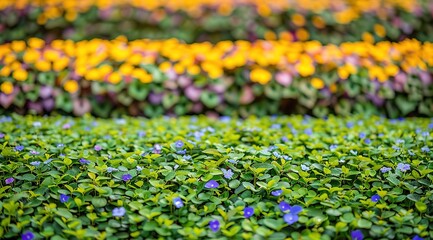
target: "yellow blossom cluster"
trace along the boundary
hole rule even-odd
[[[380,16],[386,18],[387,11],[397,8],[403,9],[410,12],[414,11],[422,6],[422,0],[388,0],[384,1],[370,0],[271,0],[180,0],[178,1],[168,0],[80,0],[2,0],[0,3],[0,11],[10,7],[20,10],[30,6],[39,7],[43,7],[44,11],[38,16],[37,22],[42,25],[48,20],[64,16],[66,20],[73,21],[81,13],[88,11],[91,7],[95,6],[99,9],[107,9],[118,6],[131,6],[140,9],[157,12],[156,10],[166,9],[171,11],[182,10],[188,12],[192,17],[201,16],[203,12],[203,7],[210,7],[215,8],[221,15],[227,15],[231,13],[234,8],[243,5],[251,5],[256,7],[258,13],[263,16],[268,16],[274,12],[279,12],[294,8],[298,12],[310,11],[318,13],[327,10],[332,10],[335,18],[338,23],[345,24],[368,12],[376,12]],[[297,15],[293,19],[295,24],[299,26],[304,25],[305,21]],[[314,19],[315,24],[321,25],[321,19]]]
[[[152,82],[152,74],[146,70],[146,65],[157,66],[162,72],[180,75],[202,75],[212,78],[217,78],[227,75],[233,74],[236,69],[243,69],[249,73],[250,81],[262,84],[266,84],[272,80],[275,73],[283,72],[295,77],[301,77],[309,80],[315,88],[319,89],[324,87],[320,74],[335,71],[342,80],[349,78],[351,74],[356,74],[361,69],[366,69],[370,79],[384,82],[402,72],[410,73],[415,69],[426,71],[433,66],[433,43],[422,43],[416,40],[406,40],[397,43],[389,42],[381,42],[374,44],[367,42],[347,42],[340,45],[322,45],[319,41],[299,42],[291,42],[282,40],[274,41],[267,41],[263,40],[251,42],[241,40],[235,41],[224,41],[213,44],[207,42],[187,44],[175,39],[161,40],[152,40],[146,39],[130,41],[123,37],[112,40],[95,39],[87,41],[74,42],[70,40],[55,40],[49,43],[37,38],[32,38],[27,41],[16,41],[0,45],[0,79],[10,77],[17,81],[26,81],[29,77],[29,72],[64,72],[63,76],[73,76],[77,79],[106,82],[117,84],[122,81],[128,82],[135,79],[145,83]],[[70,92],[74,92],[78,87],[75,82],[68,81],[64,88]],[[5,85],[2,89],[10,89],[10,85]]]

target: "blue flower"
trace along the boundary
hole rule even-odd
[[[338,145],[334,144],[331,144],[333,145],[329,145],[331,146],[329,147],[331,151],[333,151],[337,149]]]
[[[70,197],[68,195],[62,194],[60,196],[60,202],[63,203],[67,202],[68,201]]]
[[[289,141],[287,137],[286,136],[282,136],[284,137],[281,137],[281,141],[284,142],[288,142]]]
[[[352,122],[348,122],[346,125],[347,128],[352,128],[354,125],[354,123]]]
[[[138,133],[138,137],[142,138],[147,134],[143,131],[139,131]]]
[[[292,213],[288,213],[284,215],[283,218],[286,223],[290,225],[298,221],[299,218],[297,214]]]
[[[49,164],[52,160],[53,159],[49,159],[45,161],[44,160],[44,164]]]
[[[411,239],[414,240],[423,240],[425,239],[417,235],[416,235]]]
[[[400,147],[394,145],[393,147],[392,145],[393,150],[398,151],[400,151]]]
[[[399,163],[398,162],[397,169],[400,170],[402,172],[404,172],[410,170],[410,166],[409,164]]]
[[[126,182],[132,179],[132,175],[130,174],[125,174],[123,175],[122,176],[122,180]]]
[[[304,171],[308,171],[311,169],[309,167],[303,164],[301,164],[301,169]]]
[[[94,148],[95,151],[99,151],[102,150],[102,146],[98,145],[95,145]]]
[[[280,196],[281,195],[283,191],[281,190],[274,190],[276,191],[272,191],[271,194],[274,196]]]
[[[430,134],[430,133],[425,131],[425,132],[422,133],[423,138],[424,137],[428,137]]]
[[[38,166],[42,163],[39,161],[34,161],[30,163],[32,166]]]
[[[218,182],[215,181],[215,180],[211,180],[205,184],[205,187],[209,189],[216,188],[220,187],[219,186]]]
[[[215,220],[211,220],[209,223],[209,227],[213,232],[217,232],[219,230],[220,226],[220,224],[218,220],[216,218]]]
[[[0,139],[4,137],[6,135],[4,133],[0,133]]]
[[[403,144],[405,141],[402,139],[397,139],[396,142],[396,144]]]
[[[282,155],[282,158],[287,161],[292,160],[292,158],[286,155]]]
[[[232,170],[230,169],[227,170],[223,168],[221,168],[221,172],[222,171],[225,178],[227,179],[231,179],[234,174]]]
[[[428,146],[425,146],[421,148],[422,153],[423,152],[427,152],[425,153],[430,152],[430,150]]]
[[[182,148],[184,146],[184,142],[181,140],[179,140],[175,142],[175,147],[178,148]]]
[[[57,144],[57,148],[63,148],[64,146],[64,144],[60,143],[61,144]]]
[[[182,199],[179,197],[177,197],[173,199],[173,203],[176,208],[180,208],[184,206]]]
[[[21,239],[24,240],[33,240],[35,236],[34,235],[32,232],[28,231],[26,232],[21,235]]]
[[[377,202],[382,198],[377,194],[376,194],[372,196],[371,199],[372,202]]]
[[[364,141],[366,144],[370,144],[371,142],[372,141],[368,138],[364,139]]]
[[[280,129],[281,127],[281,125],[279,124],[273,124],[272,126],[271,124],[271,129]]]
[[[34,155],[38,155],[40,153],[34,150],[32,150],[31,149],[30,154]]]
[[[307,129],[306,130],[305,128],[304,133],[308,135],[312,135],[313,133],[313,131],[309,128]]]
[[[279,158],[282,156],[277,152],[273,152],[273,154],[275,157]]]
[[[393,169],[389,167],[383,167],[379,170],[383,173],[385,173]]]
[[[227,161],[233,164],[237,164],[237,160],[231,159],[227,160]]]
[[[112,173],[110,172],[117,171],[119,170],[117,169],[112,167],[108,167],[107,170],[107,172]]]
[[[83,158],[82,158],[78,161],[82,164],[90,164],[90,161]]]
[[[244,216],[245,218],[249,218],[254,215],[254,208],[252,207],[246,207],[244,210]]]
[[[24,146],[20,145],[19,145],[15,147],[15,150],[18,151],[22,151],[24,148]]]
[[[359,134],[359,138],[365,138],[366,136],[367,135],[363,132],[362,132]]]
[[[193,158],[189,155],[185,155],[184,154],[183,159],[188,161],[192,159]]]
[[[112,211],[112,215],[115,217],[121,217],[125,215],[126,211],[124,207],[120,207],[118,208],[114,208]]]
[[[181,155],[185,155],[186,153],[186,149],[182,149],[184,150],[179,150],[175,153]]]
[[[279,206],[280,210],[284,212],[290,210],[291,207],[290,204],[284,201],[281,201],[279,204]]]
[[[293,205],[295,206],[291,206],[289,210],[290,210],[290,213],[295,214],[299,214],[302,210],[303,212],[303,208],[302,207],[298,205]]]
[[[136,166],[136,170],[138,171],[142,171],[144,169],[142,167],[138,166]]]
[[[355,230],[351,232],[351,236],[352,240],[363,240],[364,236],[361,230]]]

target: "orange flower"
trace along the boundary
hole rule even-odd
[[[68,92],[72,94],[78,91],[79,87],[77,82],[73,80],[70,80],[66,81],[64,85],[64,89]]]
[[[8,95],[12,93],[14,89],[14,87],[12,83],[8,82],[5,82],[1,84],[0,89],[2,93],[3,91],[3,93]]]
[[[256,82],[257,82],[263,85],[268,83],[271,79],[272,78],[272,74],[268,71],[262,68],[254,68],[250,73],[250,77],[251,81]]]

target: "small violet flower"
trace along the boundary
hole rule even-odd
[[[416,235],[411,239],[414,240],[423,240],[425,239],[417,235]]]
[[[176,208],[180,208],[184,206],[183,202],[180,197],[177,197],[173,199],[173,203]]]
[[[232,170],[230,169],[227,170],[223,168],[221,168],[222,173],[223,171],[224,178],[229,179],[231,179],[234,174]]]
[[[24,148],[24,146],[20,145],[19,145],[15,147],[15,150],[18,151],[22,151]]]
[[[398,162],[397,169],[398,169],[402,172],[406,172],[406,171],[410,170],[410,166],[409,164],[399,163]]]
[[[39,161],[34,161],[30,163],[32,166],[38,166],[42,163]]]
[[[329,149],[332,151],[336,150],[338,146],[339,145],[333,144],[331,145],[330,145]]]
[[[365,144],[370,144],[371,142],[372,141],[368,138],[367,137],[364,141]]]
[[[5,181],[5,183],[9,185],[10,184],[14,182],[15,180],[12,176],[11,178],[7,178]]]
[[[362,132],[359,134],[359,138],[365,138],[366,136],[367,135],[363,132]]]
[[[179,149],[183,147],[184,146],[184,142],[181,140],[177,140],[175,143],[175,147]]]
[[[425,146],[421,148],[421,151],[426,153],[429,152],[430,152],[430,150],[428,146]]]
[[[4,138],[5,134],[4,133],[0,133],[0,139],[3,138]]]
[[[125,174],[123,175],[122,176],[122,180],[126,182],[132,179],[132,175],[130,174]]]
[[[249,218],[254,215],[254,208],[252,207],[246,207],[244,210],[244,216],[245,218]]]
[[[82,164],[90,164],[90,161],[83,158],[82,158],[78,161]]]
[[[290,225],[297,222],[299,218],[297,214],[289,213],[288,213],[284,215],[283,218],[286,223]]]
[[[108,173],[110,173],[114,171],[118,171],[118,169],[112,167],[108,167],[107,170]]]
[[[220,187],[219,186],[218,182],[215,181],[215,180],[211,180],[205,184],[205,187],[209,189],[216,188]]]
[[[372,202],[377,202],[382,198],[377,194],[376,194],[372,196],[371,199]]]
[[[311,169],[309,167],[303,164],[301,164],[301,169],[304,171],[308,171]]]
[[[63,203],[67,202],[68,201],[70,197],[68,195],[62,194],[60,196],[60,202]]]
[[[385,173],[391,170],[393,170],[389,167],[383,167],[379,170],[383,173]]]
[[[364,236],[361,230],[355,230],[351,232],[351,236],[352,240],[363,240]]]
[[[95,145],[94,148],[95,151],[99,151],[103,149],[102,148],[100,145]]]
[[[138,171],[142,171],[144,169],[142,167],[138,166],[136,166],[136,170]]]
[[[280,210],[284,212],[290,210],[291,207],[290,204],[284,201],[281,201],[279,204],[279,206]]]
[[[38,155],[40,153],[34,150],[32,150],[31,149],[30,154],[34,155]]]
[[[124,207],[120,207],[118,208],[114,208],[112,211],[112,215],[115,217],[121,217],[125,215],[126,211]]]
[[[28,231],[26,232],[21,235],[21,239],[24,240],[33,240],[35,236],[34,235],[32,232]]]
[[[276,191],[272,191],[271,194],[274,196],[280,196],[281,195],[283,191],[281,190],[274,190]]]
[[[209,227],[213,232],[217,232],[219,230],[220,226],[220,224],[218,220],[216,219],[209,222]]]

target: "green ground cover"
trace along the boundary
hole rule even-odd
[[[391,120],[379,117],[365,118],[361,117],[316,119],[303,116],[237,119],[196,117],[146,119],[140,118],[108,119],[102,120],[86,116],[81,118],[20,116],[0,117],[0,238],[16,239],[34,236],[38,239],[83,239],[97,237],[101,239],[174,239],[183,238],[256,239],[273,238],[314,239],[383,238],[400,239],[433,238],[433,160],[433,119],[419,118]]]

